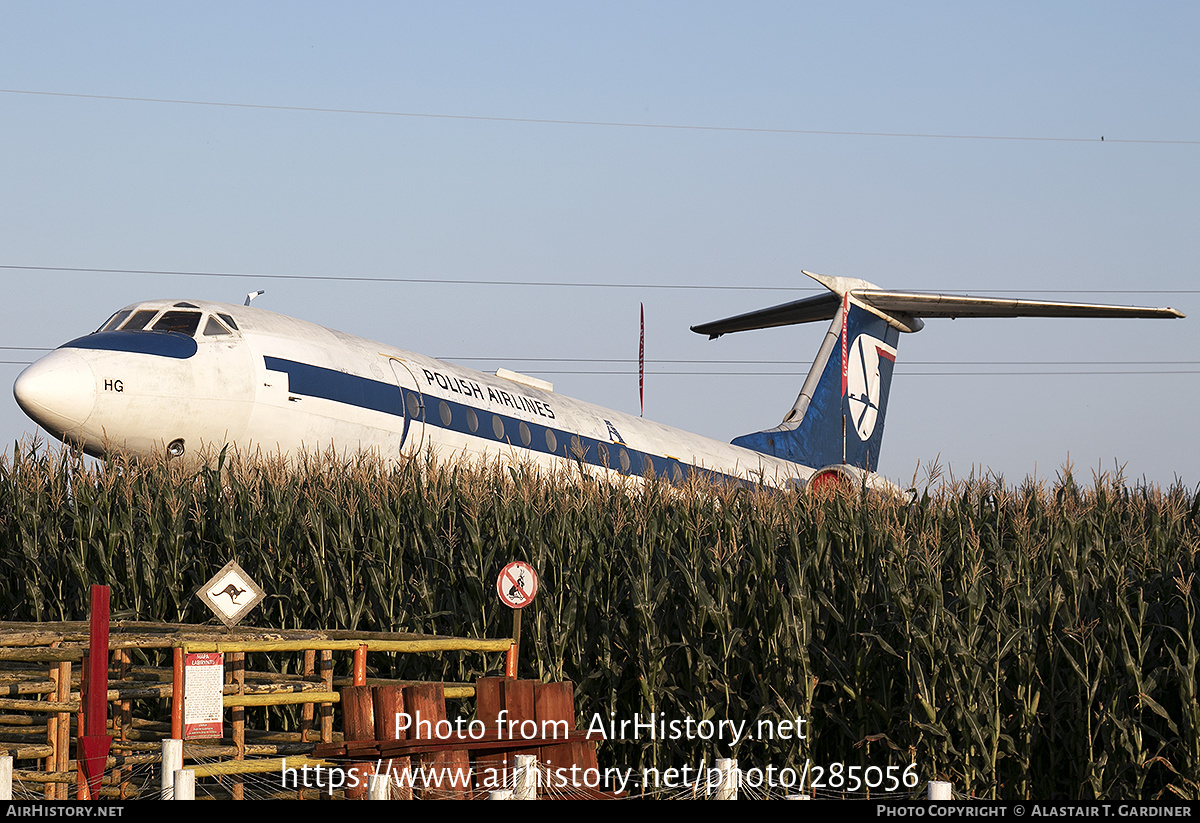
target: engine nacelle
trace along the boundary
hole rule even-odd
[[[833,464],[819,469],[809,478],[806,487],[812,490],[838,490],[856,494],[860,488],[871,492],[892,495],[899,495],[903,493],[902,489],[881,475],[858,467],[845,464]]]

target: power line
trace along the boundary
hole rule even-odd
[[[1196,365],[1200,365],[1200,361],[1077,361],[1014,360],[994,361],[946,361],[902,360],[905,366],[986,365]],[[439,360],[454,362],[459,361],[598,363],[635,363],[632,358],[608,358],[498,357],[488,356],[484,357],[438,357]],[[655,359],[649,361],[658,364],[706,364],[729,365],[807,365],[808,361],[791,360],[703,359]]]
[[[894,375],[907,377],[916,376],[1008,376],[1069,375],[1175,375],[1200,374],[1200,370],[1147,370],[1125,371],[1097,370],[1088,371],[1068,370],[1046,371],[950,371],[926,372],[897,369]],[[803,377],[808,373],[804,371],[783,372],[779,371],[740,371],[647,371],[645,376],[680,376],[787,377]],[[522,373],[532,376],[565,375],[628,376],[637,375],[636,369],[627,370],[533,370]]]
[[[494,280],[342,275],[308,275],[250,272],[217,272],[207,271],[22,265],[0,263],[0,270],[105,274],[129,274],[153,276],[178,276],[212,278],[242,278],[311,281],[461,285],[516,287],[588,288],[665,290],[767,291],[823,292],[816,287],[648,283]],[[1200,289],[987,289],[992,294],[1138,294],[1146,295],[1200,294]]]
[[[49,272],[54,271],[101,274],[132,274],[156,276],[225,277],[313,281],[392,283],[414,283],[458,285],[603,288],[632,289],[766,291],[819,291],[813,288],[795,287],[745,286],[693,284],[669,284],[590,282],[567,282],[465,279],[385,277],[344,275],[307,275],[166,270],[10,265],[0,264],[1,269]]]
[[[1100,137],[1064,137],[852,131],[721,126],[611,121],[486,116],[386,110],[261,104],[167,98],[157,98],[9,89],[0,89],[0,93],[113,101],[268,110],[435,119],[532,124],[675,130],[804,135],[1001,141],[1157,144],[1200,144],[1200,140],[1127,139]]]

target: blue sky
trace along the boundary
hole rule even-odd
[[[724,440],[777,424],[792,402],[824,330],[815,325],[703,339],[689,325],[812,294],[799,269],[864,278],[884,287],[1172,306],[1194,316],[1182,321],[936,320],[901,341],[879,470],[899,480],[935,457],[961,475],[987,468],[1008,478],[1053,477],[1068,457],[1087,478],[1097,465],[1161,483],[1200,482],[1200,446],[1187,429],[1197,403],[1200,219],[1200,7],[1193,3],[260,3],[2,3],[0,10],[0,274],[5,284],[4,347],[52,347],[93,329],[115,309],[145,297],[193,297],[240,303],[247,290],[267,289],[255,305],[487,370],[503,365],[553,380],[559,392],[637,413],[638,303],[646,304],[646,416]],[[9,394],[0,400],[0,434],[8,444],[34,431]],[[441,282],[271,280],[254,274],[388,278]],[[517,281],[601,286],[466,286],[454,280]],[[235,277],[136,274],[144,270],[235,273]],[[100,98],[143,98],[248,105],[239,107]],[[112,269],[120,272],[34,271],[18,267]],[[4,360],[31,360],[38,352],[8,349]],[[10,384],[22,366],[2,366]]]

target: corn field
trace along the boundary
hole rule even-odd
[[[0,461],[0,531],[4,565],[1,615],[8,620],[85,619],[90,584],[111,585],[114,618],[206,623],[211,617],[192,593],[229,559],[236,559],[269,594],[248,622],[261,626],[504,636],[512,619],[495,594],[495,578],[506,561],[525,560],[540,572],[540,593],[523,615],[521,676],[575,681],[582,728],[592,719],[743,720],[752,734],[760,721],[805,720],[805,738],[739,741],[619,739],[601,746],[602,765],[667,768],[733,755],[745,766],[915,766],[922,779],[944,779],[975,797],[1064,799],[1200,797],[1199,593],[1194,591],[1200,494],[1128,485],[1104,475],[1083,487],[1066,472],[1052,485],[1007,485],[996,479],[951,483],[902,499],[814,496],[728,487],[614,486],[580,474],[548,477],[511,468],[440,468],[425,460],[403,464],[315,459],[294,467],[223,459],[210,468],[115,460],[100,466],[28,443]],[[500,671],[500,659],[448,655],[375,658],[380,675],[467,680]]]

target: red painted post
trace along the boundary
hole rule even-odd
[[[367,645],[362,643],[354,652],[353,661],[353,686],[366,686],[366,667]]]
[[[110,591],[107,586],[92,585],[90,597],[90,623],[89,658],[84,674],[87,680],[87,690],[85,716],[86,733],[79,737],[80,760],[92,799],[97,800],[111,742],[107,728],[108,722],[107,699],[107,679],[109,659],[109,619]]]
[[[172,701],[171,720],[171,739],[183,740],[183,648],[176,646],[173,650]]]

